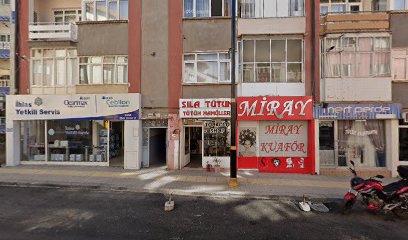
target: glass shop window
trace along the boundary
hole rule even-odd
[[[204,157],[226,157],[230,156],[230,123],[229,119],[224,121],[209,121],[204,123]]]

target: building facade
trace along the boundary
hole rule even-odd
[[[352,159],[365,173],[377,172],[393,176],[405,150],[401,147],[398,155],[398,140],[404,145],[405,124],[401,119],[401,108],[405,109],[404,84],[406,77],[406,36],[395,28],[405,24],[407,0],[316,1],[302,0],[239,0],[234,12],[231,8],[231,0],[97,0],[31,0],[16,2],[16,14],[19,23],[17,93],[7,101],[7,141],[13,142],[7,150],[7,165],[38,164],[116,166],[132,169],[164,165],[169,169],[204,168],[210,165],[230,166],[231,102],[231,58],[235,54],[238,114],[237,135],[238,169],[252,169],[272,173],[345,174]],[[237,52],[231,52],[231,14],[237,13]]]

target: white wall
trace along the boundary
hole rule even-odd
[[[305,96],[306,92],[304,83],[240,83],[238,86],[238,96]]]
[[[248,19],[238,18],[238,36],[243,35],[268,34],[297,34],[306,32],[306,17],[285,17],[283,18],[266,18],[252,19]]]
[[[322,101],[326,101],[329,102],[333,101],[337,102],[346,101],[359,101],[363,102],[372,101],[392,101],[392,93],[391,78],[359,78],[349,78],[351,79],[343,78],[329,78],[323,80],[324,84],[322,85],[323,89]]]

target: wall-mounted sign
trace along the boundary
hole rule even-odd
[[[304,97],[271,97],[239,97],[237,105],[238,111],[238,120],[309,120],[313,119],[313,104],[312,97],[308,96]]]
[[[140,94],[92,94],[70,95],[8,95],[6,103],[7,109],[7,118],[14,120],[51,120],[66,119],[89,120],[139,120],[140,102]]]
[[[218,98],[216,99],[180,99],[179,102],[180,114],[180,118],[231,118],[231,103],[230,99],[224,98]]]
[[[315,109],[315,118],[318,119],[399,119],[401,116],[401,104],[327,104],[327,106],[320,106]]]

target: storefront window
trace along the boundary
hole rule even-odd
[[[72,162],[107,162],[107,148],[109,139],[108,134],[108,130],[104,128],[103,121],[77,121],[59,120],[39,121],[23,121],[21,127],[21,135],[23,160],[28,161]]]
[[[229,119],[224,121],[209,121],[204,123],[204,157],[226,157],[230,156],[230,123]]]
[[[21,148],[22,159],[26,161],[46,161],[45,150],[45,121],[41,121],[25,121],[21,122],[21,128],[20,137],[22,149]]]
[[[356,163],[356,166],[369,167],[386,167],[385,142],[385,137],[384,122],[379,120],[354,120],[352,121],[338,121],[338,166],[349,166],[351,159]]]

